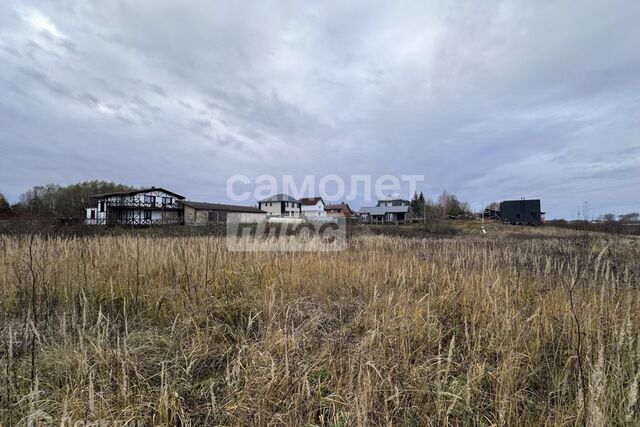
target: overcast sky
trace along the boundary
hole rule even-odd
[[[312,175],[393,174],[424,174],[421,189],[433,199],[445,188],[479,209],[481,202],[524,197],[541,198],[548,218],[571,217],[588,201],[590,214],[640,211],[640,1],[564,1],[321,2],[111,1],[0,1],[0,189],[12,202],[33,185],[99,179],[139,186],[162,186],[196,200],[225,202],[227,177],[235,174]]]

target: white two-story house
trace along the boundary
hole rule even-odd
[[[301,206],[301,211],[303,216],[308,218],[321,217],[326,217],[325,205],[324,200],[320,197],[312,197],[308,198],[300,198]]]
[[[298,200],[286,194],[277,194],[258,201],[258,209],[266,212],[268,217],[301,217],[301,202]]]
[[[137,226],[171,224],[181,224],[183,220],[182,207],[179,202],[185,199],[185,197],[162,188],[151,187],[151,188],[122,192],[109,193],[92,196],[93,202],[90,207],[85,208],[85,223],[93,225],[110,225]]]

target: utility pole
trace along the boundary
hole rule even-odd
[[[426,199],[423,203],[423,208],[422,206],[423,212],[423,222],[426,230],[427,224],[427,206]]]
[[[589,219],[588,201],[586,201],[584,202],[583,211],[583,220],[588,221]]]

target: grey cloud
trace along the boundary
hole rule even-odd
[[[572,216],[576,205],[588,199],[594,210],[640,210],[640,135],[637,118],[640,113],[640,58],[638,51],[640,3],[621,1],[550,2],[490,1],[384,3],[373,6],[367,1],[296,4],[277,2],[247,4],[200,0],[184,3],[165,0],[149,2],[7,1],[0,6],[0,190],[13,198],[34,184],[102,178],[138,185],[164,185],[194,197],[223,201],[225,178],[236,173],[261,174],[425,174],[424,188],[432,198],[445,187],[479,208],[480,202],[528,195],[541,197],[550,217]]]

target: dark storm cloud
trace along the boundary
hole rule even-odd
[[[32,185],[53,182],[64,184],[87,179],[107,179],[137,185],[162,185],[198,199],[224,200],[226,178],[234,174],[373,174],[425,174],[424,188],[432,198],[445,187],[478,208],[481,202],[525,196],[540,197],[551,217],[572,216],[576,206],[589,200],[592,212],[640,210],[640,54],[638,50],[640,3],[623,1],[547,2],[342,2],[311,4],[260,2],[251,5],[204,1],[163,1],[49,2],[35,1],[1,2],[0,15],[0,189],[13,200]]]

